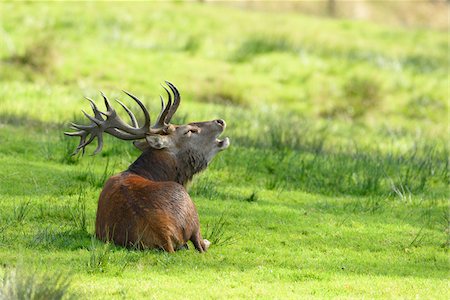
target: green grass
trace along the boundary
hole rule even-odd
[[[50,300],[69,299],[73,297],[67,291],[70,284],[70,276],[61,272],[50,272],[42,273],[42,271],[31,270],[19,266],[8,274],[4,276],[0,291],[0,295],[2,299],[35,299]]]
[[[448,34],[430,29],[392,28],[373,23],[309,17],[298,14],[260,12],[191,3],[76,3],[1,3],[0,11],[0,59],[0,273],[5,274],[0,296],[12,285],[24,293],[22,282],[32,282],[38,291],[48,291],[69,298],[264,298],[448,298],[449,255],[448,149]],[[127,168],[140,153],[129,143],[106,137],[104,150],[97,156],[69,157],[78,142],[62,135],[72,121],[84,123],[80,110],[89,108],[84,96],[100,101],[99,89],[112,98],[119,98],[136,111],[140,110],[119,91],[125,89],[142,98],[156,118],[162,81],[171,80],[180,89],[183,101],[174,123],[223,118],[228,122],[226,133],[233,145],[218,155],[207,171],[196,177],[188,189],[198,209],[203,235],[214,242],[207,254],[198,254],[193,248],[170,255],[159,251],[128,250],[98,241],[93,236],[98,195],[106,178]],[[66,278],[48,271],[71,274]]]

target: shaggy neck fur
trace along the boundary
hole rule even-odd
[[[154,181],[174,181],[185,186],[188,182],[192,179],[193,175],[205,169],[208,163],[207,159],[203,156],[188,150],[184,150],[176,154],[173,154],[166,150],[156,150],[150,148],[141,154],[139,158],[134,163],[129,166],[128,171]]]

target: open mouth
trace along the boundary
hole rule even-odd
[[[229,138],[227,137],[226,137],[223,139],[222,140],[218,138],[223,132],[225,130],[226,126],[226,124],[224,120],[220,119],[221,120],[215,120],[215,122],[219,124],[220,128],[220,131],[216,136],[215,142],[219,150],[223,150],[227,148],[230,144]]]
[[[219,136],[223,133],[225,126],[226,125],[224,125],[221,131],[216,136],[215,142],[219,150],[223,150],[227,148],[230,144],[229,138],[228,137],[222,138],[224,139],[219,139]]]
[[[222,150],[227,149],[230,144],[230,142],[228,137],[226,137],[222,140],[216,139],[216,144],[219,149]]]

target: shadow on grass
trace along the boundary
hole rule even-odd
[[[65,228],[59,229],[48,226],[48,227],[39,228],[28,243],[28,247],[46,250],[58,249],[63,250],[69,250],[84,249],[88,247],[91,240],[91,235],[85,231],[69,229]]]
[[[63,195],[72,194],[77,190],[80,182],[75,179],[79,172],[69,172],[69,170],[64,170],[54,165],[45,165],[40,162],[22,162],[1,160],[3,170],[0,174],[0,180],[3,182],[0,186],[0,194],[4,196],[53,196],[58,197]]]
[[[25,114],[18,115],[14,113],[2,112],[0,115],[0,124],[4,124],[24,127],[33,128],[34,130],[39,129],[59,129],[63,130],[66,124],[59,122],[47,122],[37,119]]]

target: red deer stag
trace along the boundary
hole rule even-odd
[[[131,120],[131,126],[120,119],[106,96],[102,94],[107,111],[101,112],[93,101],[89,99],[94,115],[84,114],[92,123],[88,125],[72,124],[72,128],[78,131],[65,133],[70,136],[80,136],[80,142],[74,153],[84,152],[87,145],[97,138],[99,143],[93,154],[99,153],[103,146],[103,131],[122,140],[136,140],[133,144],[143,152],[135,162],[131,164],[127,170],[111,177],[105,184],[99,198],[96,220],[96,235],[99,239],[127,247],[152,248],[159,248],[169,252],[185,247],[189,239],[200,253],[206,251],[210,243],[201,237],[197,210],[185,188],[186,183],[192,179],[193,175],[205,169],[215,155],[229,146],[229,138],[221,140],[217,138],[224,130],[226,125],[223,120],[190,123],[185,125],[173,125],[169,123],[180,103],[180,94],[173,84],[166,82],[173,94],[173,103],[171,93],[164,87],[168,95],[167,106],[161,96],[162,108],[157,120],[152,127],[149,113],[141,101],[130,93],[123,91],[139,105],[145,116],[145,123],[140,128],[133,113],[121,102],[116,100],[127,112]]]

